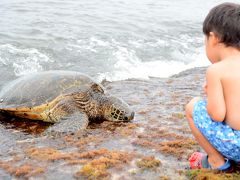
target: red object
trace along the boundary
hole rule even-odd
[[[190,169],[201,169],[202,167],[202,161],[204,154],[199,152],[194,152],[190,157],[189,159]]]

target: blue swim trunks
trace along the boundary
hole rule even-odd
[[[229,159],[233,160],[237,162],[240,162],[240,130],[235,130],[233,129],[224,122],[217,122],[211,119],[209,115],[208,114],[206,107],[207,103],[206,100],[201,100],[197,102],[196,102],[194,106],[193,115],[193,119],[196,126],[200,131],[217,150],[224,156]]]

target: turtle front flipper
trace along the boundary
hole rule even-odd
[[[57,122],[48,128],[42,135],[47,136],[51,136],[56,137],[69,134],[79,133],[83,132],[86,128],[88,124],[88,116],[84,113],[79,111],[64,117],[63,117]]]

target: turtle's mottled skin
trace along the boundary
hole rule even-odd
[[[46,72],[38,73],[22,77],[6,85],[0,92],[0,112],[10,115],[27,119],[36,120],[41,120],[46,122],[57,123],[50,129],[56,131],[76,131],[80,129],[85,129],[90,119],[101,118],[111,121],[129,121],[133,119],[134,114],[126,103],[120,99],[106,94],[102,86],[96,83],[89,77],[80,73],[71,71],[48,71]]]

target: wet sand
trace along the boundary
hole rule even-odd
[[[113,82],[103,82],[108,92],[124,99],[135,110],[135,117],[133,121],[129,123],[115,123],[109,122],[91,123],[86,132],[54,138],[55,137],[48,138],[37,135],[45,130],[50,125],[37,122],[29,122],[10,120],[2,117],[0,127],[0,179],[10,179],[14,178],[21,179],[115,179],[123,180],[128,179],[134,179],[138,180],[145,179],[187,179],[184,172],[184,168],[188,165],[187,159],[192,152],[200,149],[190,132],[185,116],[184,111],[185,104],[194,96],[203,96],[202,85],[204,81],[205,68],[196,68],[181,73],[172,77],[163,79],[157,78],[151,78],[148,80],[141,80],[135,79]]]

